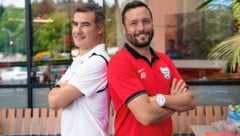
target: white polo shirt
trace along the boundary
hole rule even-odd
[[[109,93],[107,88],[107,63],[100,55],[104,56],[109,61],[109,57],[105,50],[105,45],[103,44],[98,45],[86,54],[85,55],[76,57],[73,61],[71,65],[63,76],[59,81],[68,81],[68,83],[74,86],[80,90],[84,95],[83,95],[76,99],[69,105],[63,108],[62,117],[61,130],[62,136],[108,136],[108,132],[109,110],[109,101],[110,103]],[[98,55],[92,55],[96,53]]]

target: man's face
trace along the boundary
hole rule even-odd
[[[75,45],[81,49],[90,49],[101,42],[101,36],[103,32],[103,26],[101,27],[96,25],[95,20],[95,16],[94,12],[76,12],[74,15],[73,19],[72,34]]]
[[[126,12],[125,17],[125,23],[123,27],[123,31],[129,43],[136,47],[141,48],[143,48],[149,45],[153,37],[154,32],[153,27],[152,19],[150,14],[148,10],[144,7],[136,7],[138,8],[131,9]]]

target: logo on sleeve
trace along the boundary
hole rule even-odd
[[[169,80],[170,78],[170,71],[168,67],[166,66],[164,67],[160,67],[160,70],[164,77],[164,78]]]

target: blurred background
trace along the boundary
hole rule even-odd
[[[56,82],[65,72],[74,57],[79,54],[71,38],[71,24],[73,11],[76,7],[84,2],[94,2],[103,6],[106,17],[105,23],[106,27],[105,31],[104,40],[107,46],[107,50],[110,56],[114,54],[123,44],[125,39],[121,31],[121,9],[129,0],[16,0],[0,0],[0,108],[19,107],[47,107],[47,96],[50,86]],[[229,37],[240,34],[239,23],[240,22],[239,7],[232,8],[238,4],[236,0],[141,0],[150,6],[153,14],[155,34],[151,46],[157,50],[166,53],[172,58],[178,69],[183,77],[195,91],[198,96],[198,104],[222,104],[235,103],[239,101],[239,78],[237,68],[232,72],[227,71],[229,59],[225,58],[217,60],[209,60],[208,55],[211,49]],[[171,57],[171,48],[179,52]],[[208,101],[204,100],[206,95],[210,98]],[[220,96],[215,99],[211,99],[215,95]],[[174,44],[170,46],[170,41],[174,41]],[[170,53],[167,53],[168,49]]]

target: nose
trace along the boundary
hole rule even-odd
[[[137,26],[137,30],[140,31],[144,30],[144,24],[141,22],[139,22]]]
[[[139,35],[140,34],[144,33],[146,25],[145,27],[145,24],[142,22],[138,22],[136,29],[136,31]]]
[[[78,26],[74,27],[73,32],[78,33],[76,34],[80,34],[82,32],[82,28],[81,25],[76,25]]]

